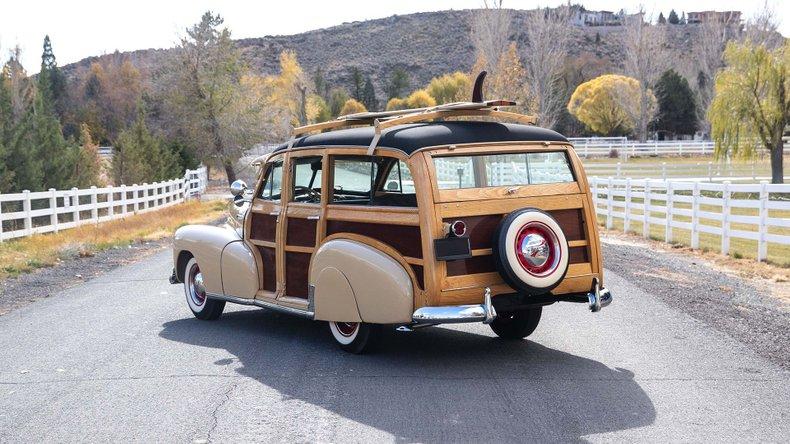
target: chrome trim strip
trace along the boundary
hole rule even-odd
[[[212,299],[222,300],[233,303],[244,305],[257,306],[257,307],[266,308],[288,314],[303,317],[309,319],[314,320],[314,312],[311,310],[302,310],[290,307],[278,305],[270,302],[254,299],[241,298],[232,296],[222,295],[210,293],[206,295]]]
[[[423,307],[417,310],[413,314],[412,319],[415,324],[465,323],[472,322],[481,322],[489,324],[495,319],[497,315],[491,301],[491,293],[490,288],[486,287],[484,297],[484,303],[479,305],[440,306],[428,307]]]

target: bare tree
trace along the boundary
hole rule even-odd
[[[776,48],[782,45],[785,39],[778,31],[778,25],[776,12],[767,1],[766,1],[758,12],[747,21],[745,32],[743,36],[745,40],[748,40],[759,46],[764,46],[770,49]]]
[[[565,104],[565,92],[559,86],[568,52],[570,37],[569,29],[570,7],[566,6],[561,6],[554,9],[538,9],[530,13],[525,24],[525,30],[529,43],[529,53],[525,60],[526,79],[529,86],[531,110],[536,114],[538,124],[545,127],[553,127],[557,122]]]
[[[623,40],[625,55],[625,66],[627,74],[636,79],[640,85],[640,112],[637,124],[637,133],[640,141],[645,141],[647,137],[647,131],[648,125],[654,116],[650,112],[650,88],[665,67],[665,41],[666,37],[665,30],[665,25],[654,26],[644,20],[645,12],[644,11],[626,17],[625,22]]]
[[[727,42],[731,36],[731,27],[725,22],[717,20],[706,20],[698,26],[698,34],[693,44],[693,65],[691,83],[695,85],[698,97],[697,104],[697,113],[701,128],[705,134],[710,134],[710,121],[708,117],[708,112],[714,93],[714,78],[716,73],[723,65],[722,57]]]
[[[507,49],[510,35],[511,11],[502,8],[502,0],[483,0],[483,8],[473,11],[471,21],[471,40],[475,48],[478,58],[483,57],[486,63],[485,68],[490,72],[494,72],[501,57]]]

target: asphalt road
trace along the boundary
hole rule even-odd
[[[615,293],[615,302],[600,314],[590,314],[583,305],[561,304],[546,308],[541,325],[529,341],[515,343],[496,340],[487,326],[473,325],[435,328],[393,335],[382,353],[358,357],[336,350],[325,325],[257,309],[230,306],[218,322],[197,321],[187,309],[181,287],[167,284],[171,258],[166,251],[0,317],[0,442],[79,441],[211,442],[266,441],[662,441],[787,441],[790,431],[790,374],[754,353],[750,348],[650,296],[609,270],[606,280]]]

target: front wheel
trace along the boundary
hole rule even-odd
[[[215,320],[219,318],[224,309],[225,301],[218,300],[209,298],[204,285],[203,276],[195,259],[191,258],[185,267],[184,276],[184,288],[187,302],[190,309],[196,318],[203,320]]]
[[[382,335],[382,326],[377,324],[372,324],[357,322],[335,322],[329,321],[330,331],[337,344],[345,351],[356,354],[361,354],[372,351],[379,345]]]
[[[515,340],[525,338],[534,332],[540,320],[542,312],[542,307],[533,308],[511,312],[500,313],[490,325],[495,334],[504,339],[510,339]]]

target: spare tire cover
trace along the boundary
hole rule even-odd
[[[547,213],[535,208],[526,208],[509,213],[499,224],[494,234],[492,249],[498,271],[508,285],[527,294],[546,294],[561,283],[567,272],[569,257],[567,240],[557,221]]]

